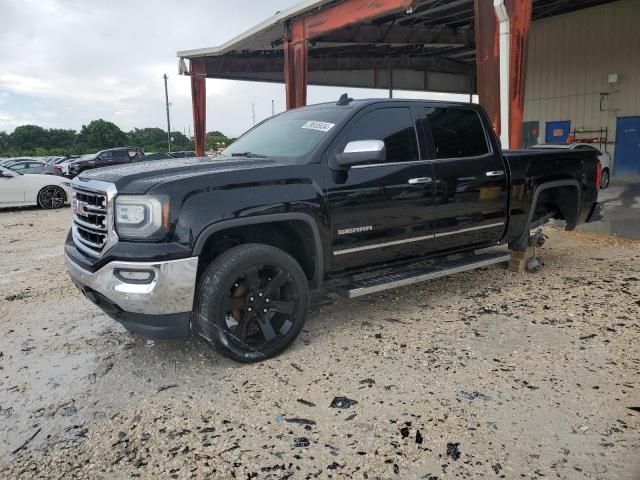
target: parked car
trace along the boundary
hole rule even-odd
[[[175,158],[181,158],[196,157],[196,152],[194,151],[174,151],[176,152],[171,152],[171,155]]]
[[[47,163],[56,164],[58,165],[64,163],[80,158],[80,155],[64,155],[66,156],[50,157],[50,160],[47,161]]]
[[[565,149],[591,151],[596,152],[597,155],[602,167],[601,180],[600,188],[604,189],[608,187],[610,182],[610,177],[612,169],[612,160],[610,154],[607,152],[603,152],[592,144],[586,143],[552,143],[548,144],[539,144],[531,146],[532,149]]]
[[[33,158],[23,157],[18,157],[14,158],[11,158],[2,160],[2,162],[0,162],[0,166],[5,166],[14,163],[16,163],[24,161],[37,161],[37,160]]]
[[[553,218],[565,220],[567,230],[601,217],[597,199],[601,168],[594,151],[502,151],[487,115],[479,105],[407,100],[351,100],[343,96],[338,102],[290,110],[263,121],[234,142],[217,159],[188,158],[167,162],[146,162],[84,173],[73,179],[73,223],[64,248],[69,274],[84,295],[132,332],[152,337],[200,336],[222,353],[240,362],[255,362],[278,354],[294,341],[305,324],[311,291],[335,290],[341,296],[350,298],[510,260],[509,251],[494,247],[507,244],[512,250],[525,251],[531,241],[530,230]]]
[[[62,171],[65,176],[73,177],[84,171],[89,170],[94,168],[105,167],[130,163],[140,158],[144,157],[144,152],[142,148],[136,147],[120,147],[111,149],[103,150],[94,154],[85,155],[75,160],[64,165]]]
[[[178,158],[171,153],[147,153],[142,157],[135,160],[136,161],[149,161],[162,160]]]
[[[62,175],[62,168],[60,165],[50,164],[40,161],[28,160],[26,161],[21,161],[14,163],[7,164],[6,167],[24,174],[34,174],[57,175]]]
[[[9,162],[4,165],[4,166],[20,173],[24,174],[28,173],[37,174],[43,173],[43,169],[46,164],[42,161],[34,160],[17,160],[19,161]]]
[[[37,205],[42,208],[49,209],[62,208],[65,204],[70,202],[71,196],[69,188],[70,184],[68,180],[63,177],[36,174],[24,175],[18,172],[4,167],[0,167],[0,208],[30,205]]]

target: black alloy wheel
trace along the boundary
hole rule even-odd
[[[289,346],[299,334],[305,322],[309,300],[308,281],[299,264],[287,253],[271,246],[260,244],[247,244],[232,248],[214,260],[207,268],[201,277],[194,311],[201,334],[218,350],[235,360],[243,362],[255,362],[277,355]]]
[[[65,203],[66,199],[66,195],[63,189],[57,186],[46,186],[39,192],[37,200],[40,207],[44,209],[58,209],[63,207]]]

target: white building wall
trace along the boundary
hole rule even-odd
[[[544,143],[546,121],[570,120],[572,129],[594,130],[605,126],[609,128],[609,151],[614,152],[616,117],[623,116],[640,115],[640,0],[622,0],[616,2],[563,15],[543,19],[532,23],[530,31],[525,98],[525,121],[539,121],[539,142]],[[618,73],[618,84],[608,84],[608,75]],[[601,93],[609,93],[608,98],[604,98],[601,106]]]

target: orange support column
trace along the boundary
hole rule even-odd
[[[192,96],[192,105],[194,129],[194,139],[196,156],[205,156],[206,120],[206,72],[204,59],[192,59],[190,63],[191,88]]]
[[[287,104],[287,109],[295,108],[306,105],[307,87],[307,41],[326,33],[378,16],[405,9],[411,6],[414,0],[348,0],[333,5],[315,13],[306,15],[292,20],[288,25],[285,33],[283,45],[284,49],[284,72]]]
[[[524,114],[525,87],[527,58],[528,36],[532,13],[532,0],[506,0],[507,11],[510,19],[510,29],[511,33],[510,42],[510,93],[509,130],[510,148],[515,149],[522,147],[522,134]]]
[[[475,0],[475,24],[478,91],[480,102],[487,112],[497,134],[501,133],[500,122],[500,91],[499,68],[499,33],[498,24],[492,0]],[[520,148],[522,144],[522,128],[524,113],[525,88],[528,34],[531,21],[532,5],[532,0],[506,0],[505,3],[510,22],[510,52],[509,119],[509,138],[510,148]]]
[[[307,95],[307,41],[304,34],[304,26],[303,22],[294,22],[288,26],[284,44],[284,57],[286,101],[287,109],[297,108],[306,105]]]
[[[475,28],[476,50],[477,80],[477,87],[480,103],[486,111],[497,135],[500,135],[500,119],[499,56],[498,33],[497,21],[492,0],[475,0]]]

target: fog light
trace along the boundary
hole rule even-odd
[[[129,270],[119,269],[114,271],[114,275],[119,279],[124,282],[131,283],[146,284],[151,283],[154,277],[154,272],[150,270]]]

